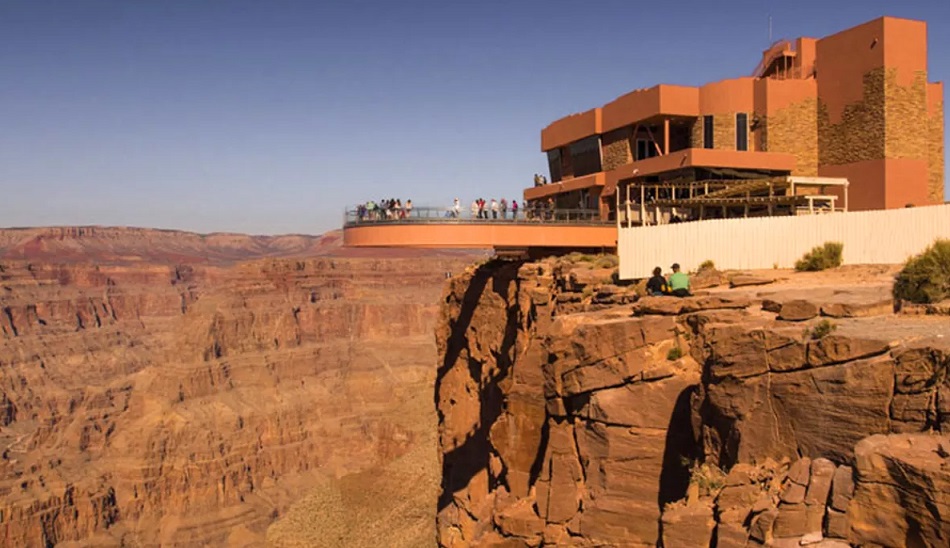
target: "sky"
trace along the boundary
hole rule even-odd
[[[929,80],[950,80],[950,0],[777,1],[461,0],[259,0],[0,0],[0,226],[109,225],[270,234],[323,232],[340,227],[346,206],[372,199],[412,199],[415,206],[448,206],[454,198],[517,198],[547,166],[540,148],[540,129],[562,116],[599,106],[631,90],[661,83],[692,85],[751,74],[769,42],[769,16],[773,39],[828,35],[885,14],[928,21]]]

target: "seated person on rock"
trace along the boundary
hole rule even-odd
[[[673,271],[669,278],[668,283],[670,294],[679,297],[685,297],[690,296],[690,284],[688,275],[680,271],[680,266],[678,263],[674,263],[671,267]]]
[[[653,276],[648,281],[646,287],[647,294],[650,296],[662,296],[668,294],[668,288],[666,280],[662,275],[661,267],[656,267],[653,271]]]

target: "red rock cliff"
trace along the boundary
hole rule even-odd
[[[438,508],[439,546],[732,546],[813,544],[830,547],[854,545],[941,546],[950,535],[946,486],[950,439],[940,435],[948,421],[950,325],[945,319],[894,314],[886,272],[855,287],[801,287],[817,281],[805,275],[767,288],[717,290],[690,299],[643,298],[632,307],[621,304],[636,298],[632,289],[611,285],[608,271],[563,259],[533,263],[495,262],[453,279],[445,292],[438,342],[442,358],[436,383],[443,476]],[[819,313],[832,322],[824,329]]]

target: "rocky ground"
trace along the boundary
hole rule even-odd
[[[694,277],[697,296],[641,298],[639,287],[616,285],[611,271],[587,257],[528,263],[494,262],[456,277],[446,289],[438,337],[441,361],[436,383],[443,479],[438,512],[439,545],[710,546],[946,546],[950,535],[950,436],[950,323],[941,306],[925,308],[895,304],[889,292],[896,267],[846,267],[820,273],[778,271],[720,273],[710,270]]]
[[[438,299],[446,272],[457,272],[476,258],[471,254],[379,250],[375,257],[340,249],[336,236],[272,238],[99,228],[0,230],[0,386],[0,544],[7,546],[221,545],[244,546],[376,546],[383,531],[394,547],[432,543],[438,479],[435,415],[431,401],[436,349],[432,334],[438,315]]]

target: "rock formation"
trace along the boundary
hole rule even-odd
[[[289,511],[295,502],[341,495],[336,512],[368,507],[358,495],[360,486],[387,510],[379,525],[392,530],[393,545],[411,546],[434,539],[433,516],[438,477],[419,472],[436,470],[435,419],[430,398],[436,353],[432,332],[438,313],[438,295],[446,272],[459,271],[473,255],[433,252],[390,253],[390,258],[349,257],[316,238],[299,237],[293,252],[265,246],[253,237],[229,238],[204,248],[198,235],[119,229],[36,230],[46,249],[75,249],[55,263],[23,242],[24,231],[0,231],[0,247],[8,258],[29,250],[30,261],[0,261],[0,537],[4,546],[83,545],[261,545],[268,525],[285,515],[308,525],[303,531],[284,528],[269,536],[274,545],[292,545],[295,535],[323,532],[319,545],[360,545],[354,531],[379,516],[353,511],[346,528],[332,528],[328,516]],[[309,253],[321,258],[271,259],[286,254]],[[387,481],[376,481],[382,472],[391,474]]]
[[[764,286],[743,283],[714,288],[692,298],[636,297],[636,288],[615,286],[609,272],[563,258],[532,263],[496,262],[458,276],[446,287],[438,340],[441,361],[436,384],[444,481],[438,507],[439,546],[718,546],[945,546],[950,536],[946,483],[950,466],[950,407],[950,324],[945,318],[896,314],[885,272],[853,287],[807,285],[818,278],[802,274]]]

